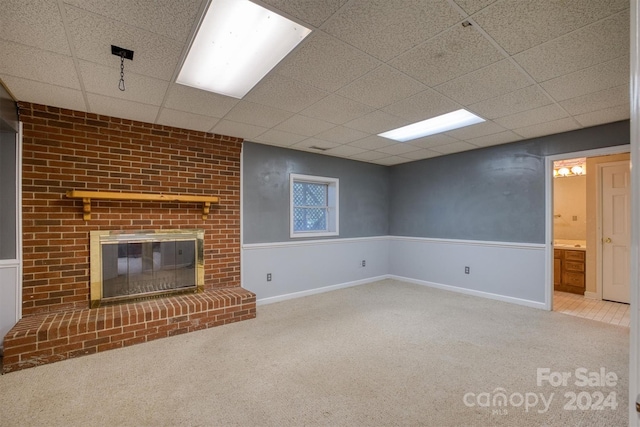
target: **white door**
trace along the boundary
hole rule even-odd
[[[629,269],[630,229],[630,173],[629,162],[612,162],[602,166],[602,261],[602,291],[603,299],[612,301],[630,303]]]

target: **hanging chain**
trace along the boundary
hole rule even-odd
[[[124,72],[124,64],[125,54],[123,51],[120,56],[121,56],[120,76],[119,86],[118,86],[120,91],[125,91]]]

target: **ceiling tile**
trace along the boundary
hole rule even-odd
[[[190,129],[199,131],[208,132],[219,120],[219,119],[207,116],[204,116],[191,113],[163,108],[160,112],[159,116],[156,122],[159,124],[176,127]]]
[[[628,56],[629,14],[627,0],[522,0],[252,0],[312,28],[314,32],[242,100],[172,83],[202,10],[212,0],[106,0],[6,0],[0,15],[0,55],[0,77],[21,100],[238,137],[261,143],[320,153],[309,146],[333,147],[323,154],[382,164],[422,159],[477,147],[489,146],[629,118]],[[481,124],[403,143],[378,137],[378,133],[465,107],[490,121]],[[117,91],[120,59],[110,54],[110,43],[135,50],[135,60],[125,62],[126,92]],[[515,55],[510,60],[496,44],[501,43]],[[465,28],[460,23],[470,18],[473,25]]]
[[[290,146],[295,144],[305,139],[306,137],[277,130],[271,129],[253,139],[255,142],[266,143],[270,145],[286,146]]]
[[[464,105],[469,105],[487,99],[502,95],[530,85],[534,83],[507,59],[472,72],[438,86],[434,89],[450,98]]]
[[[372,112],[376,110],[375,109],[355,101],[335,95],[330,95],[302,111],[301,114],[330,122],[336,124],[343,124]]]
[[[80,86],[73,61],[71,57],[50,52],[27,46],[0,40],[0,51],[3,55],[3,60],[0,61],[0,74],[5,74],[21,78],[79,90]]]
[[[13,0],[2,2],[2,11],[0,15],[0,39],[11,41],[49,51],[69,55],[70,51],[64,27],[57,0]]]
[[[81,111],[88,111],[81,91],[59,86],[56,86],[12,76],[0,74],[0,79],[10,88],[12,93],[18,100],[74,110]]]
[[[283,110],[249,102],[241,101],[232,108],[224,118],[231,121],[269,128],[275,126],[292,116],[294,114]]]
[[[119,90],[118,85],[119,73],[117,70],[97,64],[84,61],[79,61],[79,67],[85,89],[88,92],[131,101],[139,102],[145,104],[161,106],[168,86],[168,82],[141,75],[136,74],[132,72],[125,74],[125,91]]]
[[[267,76],[246,95],[243,99],[247,101],[261,104],[277,108],[295,113],[299,112],[327,96],[327,93],[302,82],[297,81],[276,73],[272,73]]]
[[[329,35],[318,30],[305,40],[302,45],[286,58],[277,68],[277,73],[308,84],[315,87],[331,92],[335,91],[367,73],[380,65],[380,61]]]
[[[410,144],[402,143],[398,142],[388,146],[377,148],[376,151],[382,152],[387,154],[398,155],[402,155],[414,151],[420,150],[421,149]]]
[[[188,41],[194,26],[202,0],[181,0],[177,2],[173,0],[136,1],[126,0],[62,0],[66,3],[110,19],[182,42]]]
[[[426,90],[410,97],[385,107],[382,110],[390,114],[410,120],[414,122],[420,121],[453,111],[461,108],[462,106],[445,97],[431,89]]]
[[[201,115],[220,118],[229,112],[239,101],[238,99],[178,84],[172,84],[168,91],[164,106],[171,109],[188,112]]]
[[[374,151],[367,151],[349,156],[349,158],[361,161],[373,162],[374,161],[383,158],[388,157],[388,155],[383,153],[381,153]]]
[[[211,131],[212,133],[242,138],[247,140],[251,140],[267,131],[268,128],[241,123],[223,119],[219,121]]]
[[[319,27],[323,23],[349,0],[325,0],[321,1],[313,0],[261,0],[266,4],[270,5],[305,23],[311,24],[312,26]]]
[[[417,147],[424,148],[428,148],[436,146],[454,143],[460,140],[444,134],[438,134],[408,141],[408,143]]]
[[[493,4],[474,16],[474,20],[495,40],[510,54],[512,55],[553,39],[628,8],[630,3],[626,0],[549,0],[541,1],[503,0]]]
[[[348,157],[359,154],[367,152],[367,150],[359,148],[346,145],[342,145],[328,150],[325,154],[342,157]]]
[[[522,137],[518,135],[511,131],[506,131],[499,133],[466,140],[465,141],[479,147],[484,147],[502,144],[517,141],[523,139]]]
[[[495,119],[495,122],[508,129],[520,128],[548,121],[553,121],[562,118],[567,117],[567,113],[562,108],[555,104],[550,104],[545,106]]]
[[[395,142],[389,139],[380,137],[376,135],[372,135],[365,138],[349,143],[348,145],[360,148],[366,149],[373,150],[391,145],[395,143]]]
[[[621,105],[625,105],[629,106],[629,86],[628,83],[617,87],[585,95],[564,101],[560,103],[570,114],[575,115],[583,114],[606,109]]]
[[[470,15],[475,13],[481,10],[491,4],[497,0],[454,0],[456,4],[462,8],[466,13]]]
[[[532,48],[515,56],[515,60],[537,81],[541,82],[629,54],[629,15],[628,10],[614,16]]]
[[[431,147],[430,150],[436,152],[443,154],[451,154],[470,150],[478,148],[473,145],[463,141],[459,141],[455,142],[449,144]]]
[[[321,120],[300,115],[295,115],[276,126],[275,129],[293,133],[310,137],[334,127],[336,125]]]
[[[460,25],[456,26],[432,39],[401,55],[389,62],[390,65],[423,83],[430,87],[434,87],[445,82],[503,59],[502,55],[490,42],[471,26],[465,28]]]
[[[391,156],[389,157],[383,157],[385,158],[375,160],[374,163],[381,165],[390,166],[403,163],[407,163],[409,159],[397,156]]]
[[[441,154],[427,149],[420,149],[418,150],[402,154],[399,156],[412,160],[421,160],[438,156],[442,155]]]
[[[579,125],[571,118],[565,118],[557,120],[538,124],[516,129],[513,131],[526,138],[532,138],[545,135],[555,134],[572,130],[578,129]]]
[[[92,14],[78,8],[67,6],[66,11],[70,38],[73,44],[76,56],[81,59],[111,67],[119,73],[120,67],[120,58],[112,54],[110,45],[114,45],[135,51],[133,60],[125,60],[125,79],[128,72],[144,75],[168,81],[171,79],[180,59],[183,45],[179,42],[119,21]]]
[[[598,125],[611,122],[629,119],[630,115],[629,104],[625,104],[606,109],[587,113],[575,116],[575,119],[582,125],[586,127]]]
[[[409,124],[409,122],[401,118],[389,114],[379,110],[377,110],[370,113],[350,121],[344,124],[345,126],[373,134],[376,134],[403,126]]]
[[[488,119],[494,119],[550,104],[552,102],[537,86],[533,85],[528,87],[494,98],[477,103],[469,106],[469,108],[481,116]]]
[[[383,0],[352,0],[347,4],[322,27],[325,31],[385,62],[429,38],[434,36],[460,20],[461,16],[456,10],[445,1],[437,0],[405,0],[398,2]]]
[[[88,93],[87,96],[90,108],[90,112],[98,114],[150,123],[154,122],[160,108],[156,106],[143,104],[126,100],[113,98],[97,94]]]
[[[361,139],[367,137],[368,134],[357,130],[342,126],[336,126],[336,127],[320,133],[315,136],[317,138],[328,141],[337,143],[344,144]]]
[[[386,65],[384,65],[371,72],[339,90],[337,94],[357,101],[375,108],[381,108],[427,89],[424,85],[408,77],[404,74]]]
[[[555,100],[561,101],[594,92],[628,83],[629,79],[629,56],[625,56],[603,63],[541,83],[541,85]]]
[[[468,139],[492,134],[501,132],[505,130],[503,127],[491,121],[486,121],[484,122],[454,130],[447,132],[446,135],[453,137],[460,140],[464,140]]]

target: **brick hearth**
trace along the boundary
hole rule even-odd
[[[8,332],[4,340],[5,349],[3,361],[3,373],[9,372],[106,350],[123,347],[148,341],[253,318],[256,314],[255,294],[241,288],[210,290],[202,293],[182,295],[133,303],[89,309],[69,311],[33,316],[24,319]]]

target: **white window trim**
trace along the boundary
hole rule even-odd
[[[290,238],[309,238],[329,236],[339,236],[339,179],[335,178],[298,174],[291,173],[289,190],[290,196]],[[324,184],[328,185],[329,192],[327,201],[329,210],[328,225],[328,231],[323,232],[311,231],[307,232],[294,230],[294,221],[293,217],[294,211],[294,206],[293,187],[294,181],[300,181],[314,183]]]

